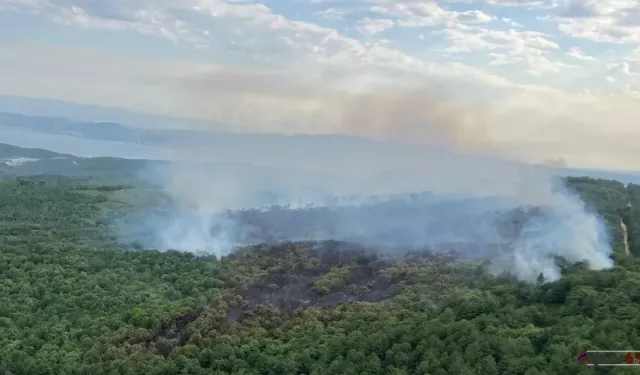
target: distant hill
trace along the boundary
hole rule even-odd
[[[70,118],[43,116],[34,116],[0,111],[0,126],[9,128],[55,135],[67,135],[99,140],[124,142],[137,144],[178,146],[185,145],[203,145],[220,147],[231,144],[235,147],[241,146],[258,147],[265,144],[270,147],[295,146],[301,151],[313,147],[326,147],[330,141],[332,146],[349,147],[371,144],[380,145],[378,141],[356,136],[323,134],[316,135],[300,134],[295,135],[264,133],[236,132],[214,130],[212,124],[200,124],[205,130],[199,130],[189,127],[190,122],[178,124],[175,128],[163,128],[155,123],[147,123],[126,124],[110,121],[89,121]]]
[[[19,114],[0,112],[0,126],[18,129],[25,131],[32,131],[49,134],[74,136],[100,140],[115,141],[120,141],[132,143],[161,143],[169,140],[158,134],[141,129],[127,126],[112,122],[94,121],[83,121],[74,119],[38,116],[30,116]]]
[[[46,159],[59,158],[74,157],[71,155],[63,154],[43,149],[37,148],[25,148],[3,143],[0,143],[0,158],[6,159],[17,158],[27,158]]]
[[[29,116],[62,118],[86,122],[106,122],[119,123],[142,127],[157,127],[176,128],[187,125],[195,127],[205,125],[212,126],[211,122],[205,122],[200,120],[181,117],[176,117],[152,115],[124,109],[77,103],[54,99],[40,98],[32,98],[9,95],[0,95],[0,112],[17,113]],[[217,128],[225,128],[221,123]]]
[[[80,157],[68,154],[58,153],[38,148],[26,148],[0,143],[0,176],[60,175],[74,177],[88,177],[104,179],[114,183],[130,183],[151,187],[162,187],[162,177],[173,178],[170,167],[181,172],[180,178],[198,177],[194,183],[211,185],[212,190],[222,184],[225,195],[233,193],[238,199],[245,199],[240,203],[252,206],[256,204],[287,203],[302,191],[300,183],[309,180],[310,176],[281,169],[255,166],[247,163],[219,162],[182,162],[140,159],[129,159],[113,157]],[[227,193],[225,184],[232,186]],[[315,178],[323,177],[315,174]]]
[[[107,157],[85,158],[50,151],[36,148],[26,148],[0,143],[0,176],[21,176],[47,174],[53,175],[82,176],[112,175],[127,179],[135,179],[139,170],[150,162],[143,160],[132,160]]]

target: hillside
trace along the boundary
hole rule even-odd
[[[57,153],[48,150],[32,148],[25,148],[7,144],[0,143],[0,158],[3,158],[6,163],[6,159],[19,158],[47,159],[60,158],[64,158],[72,156],[70,155]]]
[[[168,176],[167,171],[170,165],[180,165],[180,162],[170,162],[158,160],[132,159],[113,157],[82,157],[54,152],[38,148],[26,148],[0,143],[0,176],[64,175],[73,177],[88,178],[108,183],[131,183],[148,187],[160,187],[160,178]],[[277,186],[287,181],[286,171],[254,166],[246,163],[218,162],[201,163],[195,162],[190,162],[188,168],[194,168],[200,171],[208,171],[222,178],[234,179],[250,185],[263,185],[269,189],[269,181],[275,181]]]
[[[428,374],[440,375],[481,374],[624,374],[634,372],[624,368],[593,369],[580,366],[574,356],[584,348],[621,349],[640,347],[638,311],[640,304],[640,263],[621,252],[619,232],[614,235],[616,266],[608,271],[589,271],[582,265],[563,265],[564,278],[555,282],[522,283],[507,275],[495,277],[487,273],[482,262],[459,259],[448,253],[413,252],[400,257],[372,251],[366,247],[336,241],[288,243],[245,247],[222,259],[172,251],[122,251],[107,230],[106,214],[120,194],[119,190],[69,181],[35,179],[7,180],[0,181],[0,270],[0,373],[17,374]],[[619,229],[618,215],[623,215],[632,234],[640,221],[625,200],[631,198],[632,208],[639,198],[637,186],[626,187],[618,182],[582,178],[569,181],[607,219],[611,230]],[[637,253],[637,237],[629,240]]]
[[[139,177],[140,171],[147,167],[151,162],[143,160],[135,160],[105,157],[83,158],[71,155],[57,153],[42,149],[32,148],[23,148],[0,143],[0,177],[44,175],[50,176],[61,175],[72,177],[76,177],[115,184],[125,184],[132,183],[147,185],[147,181]]]

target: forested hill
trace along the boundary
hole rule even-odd
[[[43,149],[35,148],[26,148],[0,143],[0,176],[24,176],[44,174],[54,174],[70,176],[91,176],[114,181],[138,181],[137,177],[142,170],[150,161],[107,157],[101,157],[85,158],[72,155],[57,153]]]
[[[105,231],[105,211],[117,207],[127,190],[85,185],[68,179],[34,178],[18,180],[0,180],[0,337],[0,374],[51,374],[390,374],[473,375],[495,374],[554,375],[577,374],[632,374],[634,368],[589,368],[579,365],[575,355],[582,349],[640,349],[640,263],[632,256],[625,256],[620,220],[628,224],[631,248],[638,253],[637,207],[640,191],[636,185],[626,186],[618,182],[577,178],[568,183],[605,217],[614,237],[616,267],[606,271],[589,271],[582,265],[563,265],[564,278],[553,283],[521,283],[507,275],[496,277],[486,274],[482,263],[461,260],[447,254],[411,253],[401,259],[370,252],[365,248],[338,242],[310,242],[246,247],[223,259],[170,251],[122,251]]]
[[[598,179],[583,177],[569,177],[567,181],[567,186],[578,193],[589,206],[597,211],[606,221],[611,235],[612,245],[614,252],[625,253],[623,229],[626,229],[629,251],[636,256],[640,256],[640,184],[624,184],[618,181]]]

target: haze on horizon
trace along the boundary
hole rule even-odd
[[[207,123],[228,124],[225,130],[295,134],[350,134],[391,141],[402,140],[464,152],[532,162],[548,162],[583,168],[637,169],[635,158],[640,148],[640,72],[640,23],[638,2],[572,1],[503,1],[323,0],[268,2],[220,0],[175,2],[115,1],[97,3],[89,1],[0,0],[0,94],[58,99],[170,116],[184,116],[205,121],[188,125],[207,129]]]

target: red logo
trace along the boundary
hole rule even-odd
[[[636,353],[630,352],[628,352],[625,357],[625,363],[628,364],[640,364],[640,352],[634,352]]]

